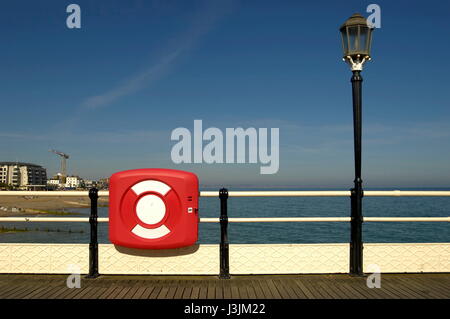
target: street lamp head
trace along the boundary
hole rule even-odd
[[[343,59],[350,64],[352,71],[361,71],[364,62],[371,59],[370,54],[372,35],[373,28],[368,23],[366,19],[360,13],[355,13],[340,27],[341,37],[342,35],[343,55]]]

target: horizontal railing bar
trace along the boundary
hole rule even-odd
[[[69,217],[0,217],[0,222],[89,222],[89,218],[88,217],[84,218],[76,217],[73,218]]]
[[[349,217],[321,217],[317,218],[313,217],[282,217],[278,218],[228,218],[228,222],[233,223],[243,223],[266,222],[264,223],[271,222],[348,222],[352,219]],[[210,223],[214,223],[219,222],[219,218],[200,218],[200,222]]]
[[[0,217],[0,222],[89,222],[89,217],[35,217]],[[109,218],[105,217],[107,218],[97,218],[98,223],[99,222],[109,222]]]
[[[405,191],[395,190],[393,191],[364,191],[364,196],[373,197],[427,197],[446,197],[450,196],[450,191]]]
[[[366,222],[450,222],[450,217],[363,217],[363,221]]]
[[[228,218],[228,221],[232,223],[275,222],[351,222],[351,217],[279,217],[277,218]],[[10,217],[0,217],[0,222],[89,222],[89,217]],[[363,222],[450,222],[450,217],[364,217]],[[200,223],[218,223],[220,222],[219,218],[200,218]],[[109,217],[101,217],[96,220],[99,222],[109,222]]]
[[[262,222],[350,222],[352,218],[348,217],[283,217],[281,218],[228,218],[228,221],[232,223],[239,223]],[[450,222],[450,217],[363,217],[363,222]],[[200,218],[200,222],[210,223],[219,222],[219,218]]]
[[[351,195],[349,191],[229,191],[229,197],[348,197]],[[450,197],[450,191],[405,191],[396,190],[392,191],[364,191],[364,196],[367,197],[445,197]],[[88,196],[88,191],[0,191],[0,196],[36,196],[41,197],[81,197]],[[200,191],[200,197],[218,197],[219,193],[218,191]],[[100,197],[109,197],[109,191],[106,190],[97,192]]]
[[[229,197],[326,197],[342,197],[351,196],[350,191],[228,191]],[[211,191],[203,191],[199,193],[201,197],[218,197],[219,192]]]
[[[229,191],[229,197],[347,197],[351,196],[351,191]],[[396,190],[392,191],[364,191],[364,197],[398,197],[402,196],[409,197],[423,197],[421,196],[445,197],[450,196],[450,191],[403,191]],[[218,192],[201,192],[200,196],[211,197],[218,196]]]
[[[90,191],[0,191],[0,196],[27,196],[48,197],[88,197]],[[99,191],[98,194],[101,197],[109,197],[109,191]]]

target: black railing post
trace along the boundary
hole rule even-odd
[[[362,151],[362,82],[363,80],[359,71],[353,71],[353,75],[351,79],[352,87],[353,112],[354,140],[354,157],[355,173],[354,188],[351,189],[351,228],[350,251],[350,274],[353,275],[359,276],[363,275],[363,253],[362,230],[363,217],[362,210],[362,203],[363,193],[361,173]]]
[[[219,195],[221,208],[220,213],[221,236],[220,247],[220,272],[219,279],[230,279],[229,266],[229,253],[228,230],[227,231],[228,224],[227,203],[228,195],[228,191],[225,187],[219,190]]]
[[[97,207],[98,197],[98,189],[94,187],[89,190],[89,196],[91,203],[91,211],[89,220],[90,226],[90,233],[89,256],[89,273],[85,278],[96,278],[99,276],[98,267],[98,236],[97,229],[98,223],[97,219],[98,217]]]

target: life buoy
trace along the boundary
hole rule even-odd
[[[121,172],[112,175],[110,182],[110,238],[112,242],[121,245],[131,247],[160,249],[165,248],[174,248],[189,245],[197,240],[198,225],[198,178],[191,173],[176,170],[146,169]],[[129,181],[135,181],[131,185]]]
[[[154,180],[145,180],[133,185],[125,195],[122,205],[122,211],[134,211],[136,219],[133,219],[136,224],[131,230],[134,235],[146,239],[155,239],[163,237],[169,234],[171,230],[166,222],[171,213],[179,209],[178,197],[167,195],[171,190],[170,186],[162,182]],[[170,196],[166,201],[165,196]]]

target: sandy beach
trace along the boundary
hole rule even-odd
[[[65,209],[72,208],[85,208],[90,207],[90,200],[86,197],[47,197],[25,196],[0,196],[0,217],[16,216],[34,214],[38,215],[51,214],[51,212],[64,212]],[[98,206],[108,206],[108,198],[102,198],[102,197],[98,199]]]

